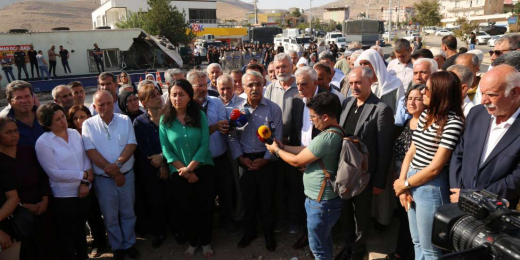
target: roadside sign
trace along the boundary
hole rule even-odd
[[[518,17],[509,17],[508,20],[508,24],[517,24],[518,22]]]

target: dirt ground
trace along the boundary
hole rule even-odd
[[[241,238],[242,234],[232,236],[222,229],[215,227],[214,229],[212,246],[215,253],[213,260],[307,260],[314,259],[310,249],[307,247],[301,250],[294,250],[291,246],[301,235],[301,233],[293,234],[288,234],[286,227],[282,232],[274,234],[277,242],[277,248],[275,252],[270,252],[265,249],[265,243],[261,233],[247,248],[241,249],[237,248],[237,244]],[[141,259],[145,260],[166,259],[170,259],[179,260],[184,259],[184,252],[187,248],[187,244],[181,245],[177,244],[172,235],[169,235],[167,239],[160,248],[154,250],[151,246],[151,240],[154,238],[150,235],[144,238],[137,238],[137,247],[141,254]],[[367,242],[367,246],[370,253],[369,259],[382,259],[395,248],[397,232],[399,224],[398,220],[394,219],[394,221],[382,231],[372,231]],[[335,254],[339,253],[342,248],[342,241],[338,226],[333,229],[335,245]],[[92,259],[112,259],[112,254],[108,248],[100,257]],[[196,251],[194,259],[204,259],[202,255],[202,249],[200,248]]]

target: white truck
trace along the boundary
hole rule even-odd
[[[343,37],[344,37],[343,33],[339,32],[331,32],[327,33],[324,39],[324,40],[326,44],[331,41],[332,41],[339,45],[338,40],[338,38]]]

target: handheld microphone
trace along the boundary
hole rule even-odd
[[[258,139],[262,142],[266,143],[270,145],[273,143],[274,139],[272,138],[272,134],[271,129],[267,126],[263,125],[259,127],[257,133]]]
[[[235,121],[237,121],[242,114],[241,114],[239,109],[233,109],[231,113],[230,114],[228,123],[230,127],[233,127],[235,125]]]

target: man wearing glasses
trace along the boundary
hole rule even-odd
[[[496,41],[495,46],[493,50],[489,52],[491,58],[491,62],[492,64],[495,60],[497,58],[503,54],[512,51],[516,51],[520,50],[520,34],[510,34],[512,35],[507,35],[500,38]],[[492,69],[492,66],[489,66],[489,70],[488,71]]]

